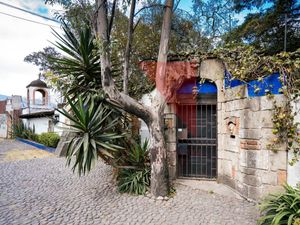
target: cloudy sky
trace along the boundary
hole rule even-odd
[[[57,23],[35,16],[29,14],[3,5],[1,3],[5,3],[35,12],[48,17],[53,13],[53,8],[44,4],[42,0],[0,0],[0,93],[4,95],[19,95],[26,96],[26,86],[33,80],[38,78],[39,71],[37,67],[23,61],[25,56],[32,52],[41,50],[45,47],[51,45],[49,42],[54,40],[50,27],[46,25],[38,24],[39,23],[47,24],[55,27],[53,29],[59,29],[59,25]],[[5,15],[3,13],[38,22],[38,23],[31,22]]]
[[[39,72],[38,67],[28,63],[24,62],[24,57],[32,52],[41,50],[45,47],[51,45],[50,41],[54,42],[54,36],[52,35],[50,26],[59,31],[59,24],[21,11],[4,5],[2,4],[5,3],[31,11],[51,18],[55,10],[58,9],[58,5],[54,8],[44,4],[44,0],[0,0],[0,95],[19,95],[26,96],[26,86],[33,80],[37,79]],[[192,0],[181,0],[179,7],[189,11],[192,4]],[[37,22],[35,23],[20,19],[14,17],[19,17]]]

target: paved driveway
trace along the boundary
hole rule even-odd
[[[111,168],[99,162],[94,170],[87,176],[79,177],[71,172],[70,168],[65,168],[65,159],[61,158],[51,157],[50,158],[36,159],[0,163],[0,224],[6,225],[15,224],[56,224],[60,225],[67,224],[73,225],[78,224],[86,225],[91,224],[168,224],[172,225],[179,224],[194,225],[192,224],[217,225],[229,224],[234,225],[255,225],[258,214],[256,207],[251,203],[233,198],[226,197],[198,190],[194,190],[186,186],[180,185],[176,186],[177,193],[175,197],[167,201],[155,200],[142,196],[133,196],[118,193],[111,181]]]

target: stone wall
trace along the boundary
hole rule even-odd
[[[169,176],[170,180],[175,180],[177,177],[177,127],[176,122],[177,120],[176,115],[174,112],[174,105],[170,104],[165,108],[164,121],[165,138],[167,146],[167,153],[169,169]]]
[[[0,114],[0,138],[7,138],[8,136],[8,118],[7,114]]]
[[[279,189],[281,184],[286,183],[287,173],[287,153],[283,145],[276,154],[267,147],[276,136],[272,132],[273,125],[272,116],[274,107],[273,100],[279,105],[285,101],[283,95],[276,95],[274,99],[270,99],[266,96],[260,97],[249,98],[247,94],[247,90],[246,86],[239,86],[234,88],[224,90],[224,96],[223,101],[218,101],[218,181],[226,184],[236,190],[247,198],[257,200],[268,193]],[[233,131],[228,130],[229,121],[235,124]]]
[[[282,95],[276,95],[272,101],[267,96],[250,98],[247,92],[247,87],[244,85],[228,89],[224,89],[224,72],[225,68],[222,62],[214,59],[210,59],[201,63],[199,70],[200,77],[214,81],[218,89],[218,113],[217,117],[218,129],[218,172],[217,181],[225,184],[236,190],[242,195],[247,198],[257,200],[269,193],[281,189],[281,185],[287,181],[287,153],[284,146],[276,153],[268,149],[268,146],[276,136],[272,132],[273,125],[272,121],[273,107],[274,109],[273,100],[279,105],[286,101]],[[165,116],[165,126],[166,140],[168,147],[169,170],[171,179],[176,179],[177,157],[176,150],[177,144],[176,118],[175,111],[171,109],[175,106],[169,103]]]
[[[287,180],[288,184],[289,184],[295,187],[298,185],[296,184],[300,184],[300,161],[293,165],[288,165],[288,175]],[[300,99],[299,97],[293,102],[292,103],[293,111],[297,113],[294,119],[294,122],[300,124]],[[293,157],[293,153],[289,153],[289,159],[290,161]],[[299,133],[300,135],[300,131],[298,131]]]

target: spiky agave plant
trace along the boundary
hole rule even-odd
[[[54,81],[55,85],[64,95],[68,95],[72,100],[76,99],[76,95],[80,94],[84,100],[91,96],[102,92],[101,77],[100,58],[99,49],[97,45],[97,42],[91,28],[87,26],[82,28],[76,34],[63,20],[62,23],[63,35],[53,30],[53,33],[57,40],[52,44],[64,53],[63,56],[55,57],[49,57],[49,59],[55,79],[51,79]],[[115,59],[112,65],[112,73],[114,78],[120,76],[121,66]]]
[[[69,111],[64,109],[59,111],[70,120],[70,132],[73,132],[75,135],[68,144],[68,148],[66,156],[67,158],[67,165],[70,165],[73,160],[74,162],[72,169],[73,171],[77,170],[80,175],[90,171],[94,166],[98,156],[107,162],[114,158],[113,152],[123,148],[115,143],[116,140],[125,136],[115,131],[115,129],[120,122],[120,117],[113,117],[113,110],[103,103],[95,104],[94,98],[90,98],[89,102],[85,104],[80,96],[74,104],[71,99],[67,97],[68,103],[70,107]]]
[[[286,184],[284,186],[285,192],[283,193],[270,195],[263,203],[260,207],[261,211],[264,215],[258,220],[258,225],[297,225],[300,220],[300,190],[298,186],[298,188],[294,188]]]
[[[60,34],[53,29],[53,33],[57,40],[53,45],[60,49],[64,53],[64,57],[50,57],[49,60],[52,64],[52,69],[58,76],[58,88],[65,94],[75,98],[79,94],[84,97],[96,92],[101,88],[100,64],[99,62],[100,58],[99,54],[96,54],[97,47],[94,43],[94,36],[91,29],[89,27],[85,27],[80,30],[78,36],[69,28],[67,24],[62,21],[63,34]]]
[[[119,168],[119,173],[117,178],[118,182],[118,188],[120,192],[125,192],[133,194],[145,194],[150,185],[150,161],[149,154],[148,141],[146,141],[142,144],[129,142],[128,147],[123,150],[118,162],[122,165]]]

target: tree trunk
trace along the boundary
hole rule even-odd
[[[167,154],[163,131],[163,110],[165,102],[165,98],[158,88],[158,94],[155,98],[151,107],[144,106],[134,99],[127,95],[118,91],[113,81],[111,74],[111,66],[109,46],[109,38],[107,14],[107,0],[97,0],[96,3],[98,11],[97,22],[97,30],[101,48],[100,60],[101,66],[101,71],[102,87],[106,94],[108,95],[111,102],[116,104],[127,112],[135,115],[145,121],[149,129],[150,133],[151,177],[151,193],[155,196],[166,196],[168,193],[168,175]],[[165,81],[167,56],[168,48],[168,44],[170,33],[170,27],[173,4],[173,0],[166,0],[163,25],[162,29],[160,47],[158,59],[157,77],[156,81],[159,88]]]
[[[162,115],[157,114],[154,118],[149,125],[150,139],[150,149],[151,171],[151,194],[155,196],[165,196],[168,194],[169,186],[168,165],[167,162],[167,156],[166,147],[162,125],[161,123]]]
[[[173,4],[175,2],[172,0],[166,0],[161,34],[158,58],[156,72],[156,85],[157,93],[152,104],[154,110],[152,123],[149,124],[150,137],[152,145],[151,148],[151,193],[155,196],[165,196],[168,194],[169,186],[168,165],[167,156],[167,147],[164,139],[163,120],[164,108],[166,103],[167,91],[165,83],[166,83],[166,73],[168,50],[170,35]]]
[[[123,90],[124,94],[128,95],[128,86],[129,68],[130,58],[132,46],[133,33],[134,29],[133,26],[134,20],[134,16],[135,10],[136,0],[132,0],[130,9],[130,13],[128,25],[127,42],[124,57],[124,63],[123,82]]]

